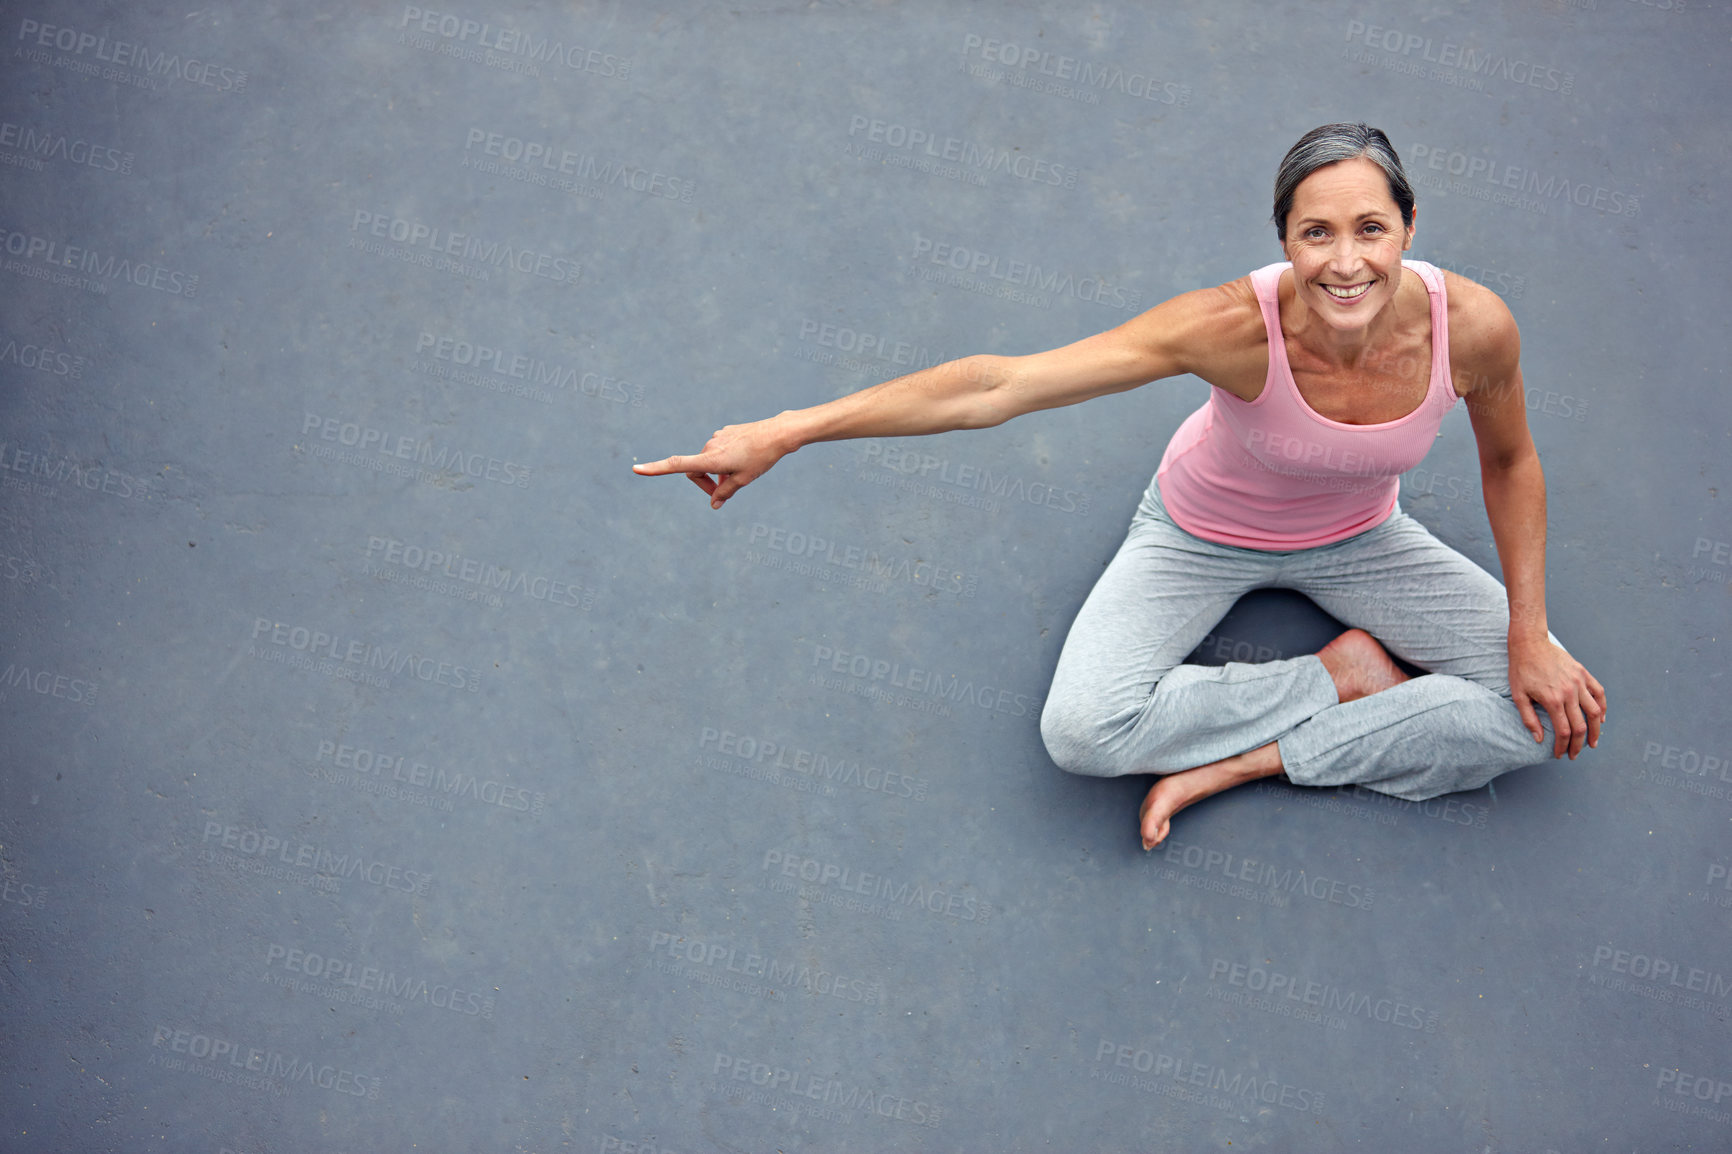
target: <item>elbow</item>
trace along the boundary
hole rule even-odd
[[[1481,456],[1482,473],[1487,477],[1503,478],[1522,474],[1530,471],[1544,477],[1536,447],[1529,441],[1525,446],[1500,454]]]
[[[965,394],[968,400],[964,421],[967,428],[990,428],[1002,424],[1020,413],[1013,403],[1017,391],[1012,387],[1016,378],[1011,358],[989,354],[975,354],[957,362],[964,379],[971,387]]]

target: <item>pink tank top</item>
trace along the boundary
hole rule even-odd
[[[1245,548],[1284,551],[1324,546],[1377,526],[1396,509],[1400,475],[1418,465],[1436,439],[1443,416],[1457,401],[1448,366],[1447,304],[1441,270],[1424,261],[1403,261],[1403,271],[1417,274],[1428,289],[1431,309],[1431,374],[1428,391],[1416,410],[1396,420],[1364,426],[1339,422],[1318,415],[1303,399],[1292,377],[1279,319],[1277,284],[1290,262],[1273,263],[1250,274],[1268,334],[1269,366],[1265,386],[1255,401],[1247,402],[1216,386],[1206,402],[1182,423],[1168,443],[1156,475],[1162,503],[1179,527],[1203,539]]]

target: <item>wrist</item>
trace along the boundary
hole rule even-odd
[[[811,438],[802,411],[785,410],[765,422],[768,440],[780,457],[791,454],[810,442]]]
[[[1548,632],[1543,625],[1537,630],[1525,627],[1519,628],[1512,624],[1508,634],[1507,645],[1511,652],[1543,647],[1549,643]]]
[[[1509,613],[1509,634],[1512,641],[1519,636],[1525,639],[1546,639],[1548,630],[1544,602],[1511,598],[1508,603]]]

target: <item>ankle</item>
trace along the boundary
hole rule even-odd
[[[1271,742],[1263,746],[1249,751],[1223,764],[1230,774],[1232,786],[1264,778],[1284,774],[1284,766],[1277,743]]]
[[[1322,663],[1334,686],[1339,704],[1354,700],[1361,695],[1349,681],[1346,664],[1339,655],[1324,650],[1316,655]]]
[[[1182,780],[1188,792],[1206,796],[1251,781],[1284,773],[1284,768],[1277,743],[1271,742],[1264,746],[1186,772],[1189,776]]]

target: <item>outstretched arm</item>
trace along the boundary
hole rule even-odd
[[[812,408],[785,411],[769,419],[719,429],[699,453],[633,466],[639,475],[685,474],[709,495],[715,509],[789,453],[814,442],[864,437],[915,436],[961,429],[991,427],[1027,412],[1067,405],[1189,371],[1205,356],[1211,338],[1218,339],[1222,310],[1233,307],[1236,297],[1224,286],[1180,295],[1116,328],[1057,349],[1026,356],[976,355],[937,365]]]
[[[916,435],[996,424],[984,396],[1004,381],[1011,358],[976,356],[941,364],[808,409],[785,411],[769,419],[717,429],[700,453],[632,466],[639,475],[685,474],[711,497],[712,508],[718,509],[741,488],[763,474],[782,457],[811,442],[859,437]]]

